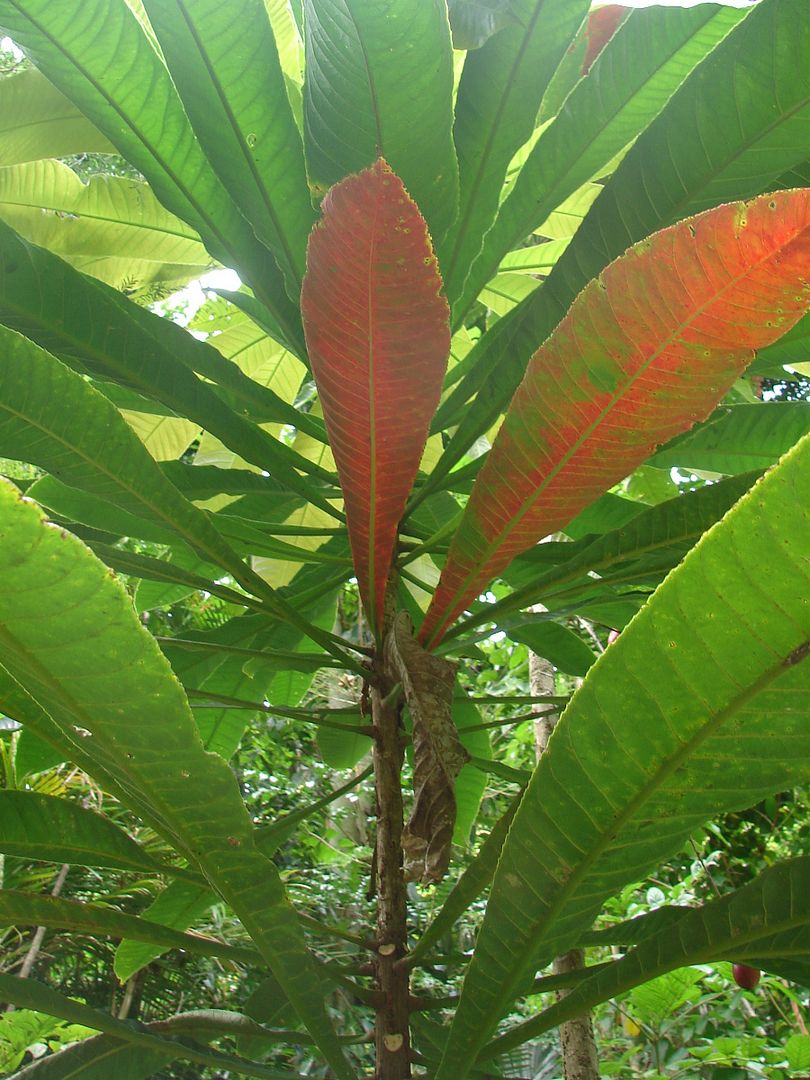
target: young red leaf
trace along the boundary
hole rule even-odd
[[[586,75],[602,50],[616,31],[623,18],[627,15],[629,10],[627,6],[618,4],[608,4],[591,12],[588,18],[585,31],[586,45],[586,52],[582,64],[581,75]]]
[[[333,186],[322,203],[323,219],[311,233],[301,300],[307,346],[343,491],[353,558],[364,606],[372,627],[380,628],[386,583],[394,553],[397,527],[414,481],[441,390],[450,344],[449,310],[425,221],[400,180],[381,158],[372,167]]]
[[[598,495],[633,471],[660,444],[704,418],[753,358],[754,351],[782,336],[810,306],[810,189],[801,189],[722,206],[676,224],[635,245],[582,291],[564,320],[532,358],[472,492],[420,636],[434,646],[460,611],[517,555],[545,536],[562,528]]]

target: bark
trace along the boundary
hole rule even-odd
[[[409,973],[407,965],[397,963],[406,953],[407,929],[407,897],[402,848],[403,812],[401,773],[404,756],[404,741],[400,723],[400,689],[386,672],[381,661],[378,665],[379,685],[371,691],[372,715],[375,732],[373,751],[377,802],[376,867],[377,905],[377,947],[374,962],[378,1000],[375,1037],[377,1066],[375,1080],[406,1080],[411,1077],[409,1018]]]
[[[565,1080],[599,1080],[599,1063],[591,1015],[589,1011],[560,1025],[560,1040]],[[534,696],[553,696],[555,692],[554,669],[548,661],[530,651],[529,656],[530,688]],[[558,717],[551,711],[537,717],[534,726],[536,756],[538,760],[545,751]],[[563,974],[583,968],[585,964],[583,950],[575,949],[555,959],[553,969],[555,974]],[[567,995],[568,991],[562,990],[557,993],[558,1001]]]

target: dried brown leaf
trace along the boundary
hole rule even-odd
[[[440,881],[448,869],[456,812],[454,782],[468,755],[460,742],[452,716],[452,701],[457,665],[429,653],[413,638],[410,620],[406,613],[398,612],[386,640],[386,665],[402,686],[413,722],[414,780],[414,805],[402,837],[406,878],[431,884]]]

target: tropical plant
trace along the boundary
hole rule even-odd
[[[115,971],[123,981],[168,949],[223,959],[263,976],[250,1001],[134,1025],[31,979],[0,975],[6,1001],[100,1033],[22,1069],[25,1076],[151,1076],[176,1058],[236,1075],[291,1077],[282,1046],[311,1045],[317,1067],[346,1080],[365,1070],[370,1037],[380,1080],[501,1075],[512,1052],[578,1012],[682,966],[728,959],[806,982],[810,932],[810,859],[790,859],[701,907],[663,907],[628,924],[592,930],[605,901],[675,852],[703,822],[810,780],[807,716],[809,440],[806,401],[761,401],[761,379],[808,360],[810,316],[810,24],[804,0],[763,0],[752,7],[606,9],[589,17],[589,0],[297,0],[0,0],[0,28],[35,65],[0,82],[0,455],[37,471],[0,487],[0,708],[23,727],[16,748],[31,770],[69,760],[140,823],[136,832],[73,799],[26,789],[0,791],[0,842],[7,855],[130,872],[165,887],[142,917],[125,911],[102,888],[81,903],[12,887],[0,891],[3,922],[120,939]],[[330,925],[288,888],[273,855],[332,795],[271,818],[249,812],[229,764],[248,723],[264,717],[317,728],[322,757],[338,771],[372,754],[377,824],[372,875],[377,924]],[[581,680],[533,773],[497,759],[487,730],[534,714],[480,719],[488,696],[464,694],[464,668],[485,664],[492,635],[507,635]],[[459,997],[424,992],[432,949],[487,888],[488,904]],[[152,303],[216,265],[236,270],[243,284],[208,301],[187,329]],[[476,816],[488,775],[516,793],[450,890],[441,885]],[[150,633],[149,613],[190,595],[211,603],[209,625]],[[555,956],[593,941],[616,952],[582,972],[536,978]],[[239,941],[187,932],[218,901],[240,920]],[[82,183],[62,160],[115,153],[129,163]],[[565,986],[570,994],[499,1032],[521,997]],[[408,910],[421,885],[445,898],[427,928],[415,935]],[[364,616],[335,624],[335,602],[355,577]],[[328,1014],[323,999],[336,982],[359,1003],[350,1018]],[[496,706],[559,706],[559,694],[496,697]],[[364,784],[367,770],[335,781],[335,799]],[[608,628],[623,632],[596,658]]]

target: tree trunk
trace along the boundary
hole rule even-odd
[[[599,1080],[599,1065],[591,1015],[589,1011],[560,1025],[560,1038],[565,1080]],[[548,661],[530,651],[529,656],[530,688],[534,696],[553,696],[555,692],[554,669]],[[558,717],[556,713],[547,711],[537,717],[534,723],[535,745],[537,760],[544,753]],[[584,967],[584,951],[575,949],[555,959],[553,969],[555,974],[564,974]],[[557,995],[558,1000],[566,996],[567,990],[560,990]]]
[[[397,963],[406,953],[407,931],[407,894],[403,868],[402,834],[403,826],[403,810],[401,772],[404,756],[404,742],[400,722],[400,692],[379,661],[380,684],[371,693],[372,715],[375,732],[373,752],[377,803],[376,861],[377,913],[377,950],[374,962],[378,1000],[376,1022],[376,1080],[406,1080],[411,1077],[409,1019],[409,972],[406,965]]]

